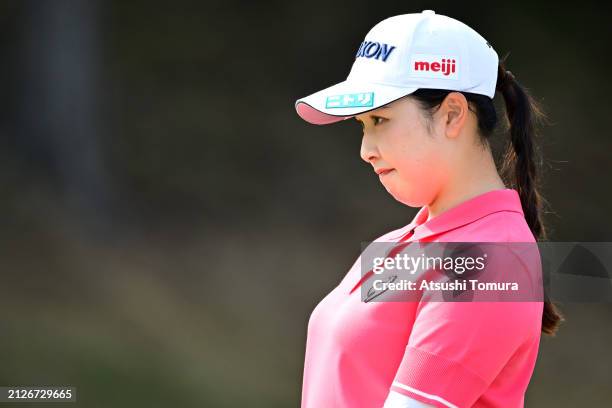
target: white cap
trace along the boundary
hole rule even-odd
[[[299,115],[308,122],[323,125],[347,119],[361,113],[378,108],[422,88],[453,90],[485,95],[493,99],[496,87],[499,57],[488,42],[474,30],[460,21],[438,14],[431,10],[425,10],[421,13],[406,14],[390,17],[376,24],[368,33],[358,49],[354,63],[346,80],[296,101],[295,107]]]

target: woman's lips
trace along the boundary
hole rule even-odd
[[[394,169],[380,169],[375,172],[381,177],[385,175],[390,173]]]

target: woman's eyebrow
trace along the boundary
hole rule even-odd
[[[376,111],[383,110],[387,110],[391,109],[387,106],[383,106],[378,108],[377,107]],[[368,111],[370,112],[366,112],[366,115],[372,116],[376,116],[377,112],[373,111]]]
[[[391,108],[387,106],[383,106],[376,109],[377,111],[380,110],[388,110]],[[377,116],[375,112],[369,111],[371,112],[367,112],[366,115],[371,116]],[[361,120],[356,117],[354,117],[355,120],[359,122],[361,122]]]

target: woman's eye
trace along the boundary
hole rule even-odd
[[[387,119],[381,117],[373,116],[371,118],[374,126],[378,125],[385,122],[384,121]],[[365,131],[365,126],[363,122],[358,120],[357,122],[359,123],[363,131],[364,129]]]

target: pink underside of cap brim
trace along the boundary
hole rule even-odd
[[[296,109],[298,114],[306,121],[314,124],[323,125],[332,123],[344,120],[351,116],[338,116],[327,114],[323,112],[317,110],[309,105],[305,103],[298,103]]]

